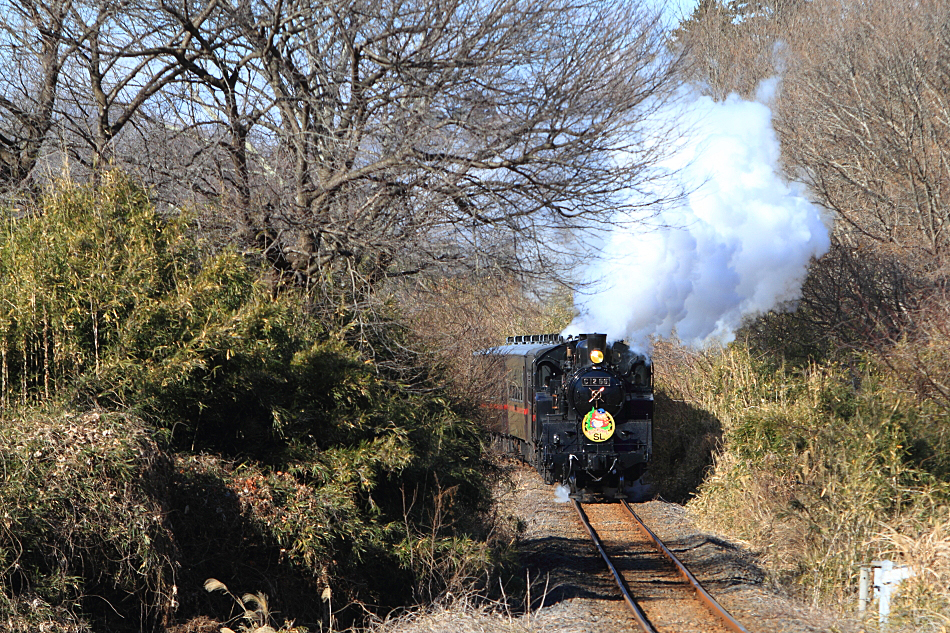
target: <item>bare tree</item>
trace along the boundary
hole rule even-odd
[[[255,210],[263,206],[260,190],[263,180],[254,176],[266,173],[272,177],[274,172],[263,167],[261,152],[271,153],[274,145],[264,129],[255,135],[255,127],[277,104],[251,62],[255,60],[255,53],[240,37],[241,33],[230,12],[216,0],[203,4],[164,2],[163,9],[190,37],[188,45],[171,47],[166,51],[184,70],[184,78],[166,91],[166,96],[173,104],[181,127],[201,148],[193,152],[196,158],[200,155],[216,175],[210,179],[203,178],[208,174],[196,173],[202,195],[207,199],[235,209],[239,242],[247,244],[258,241],[260,227],[268,223],[260,217],[255,218]],[[221,163],[221,158],[226,158],[227,167]],[[196,12],[203,17],[195,20]]]
[[[950,75],[946,69],[950,54],[950,35],[945,26],[950,10],[945,2],[919,2],[912,8],[885,2],[865,3],[844,13],[814,7],[815,14],[824,24],[821,38],[799,46],[782,103],[783,138],[790,159],[799,166],[823,200],[849,227],[857,239],[874,241],[931,260],[923,267],[939,266],[950,243],[950,211],[944,201],[950,181]]]
[[[185,72],[184,64],[189,60],[167,55],[170,49],[188,49],[192,33],[172,20],[156,5],[128,0],[109,0],[105,2],[79,3],[72,7],[70,18],[75,32],[81,34],[73,43],[77,53],[68,65],[69,81],[59,95],[59,110],[68,139],[70,155],[94,173],[108,165],[121,164],[121,158],[114,154],[116,138],[126,127],[162,115],[146,112],[156,97]],[[209,16],[200,13],[192,18],[198,25]]]
[[[751,99],[762,80],[778,75],[783,69],[786,56],[785,42],[789,34],[808,29],[807,23],[800,21],[802,10],[807,3],[800,0],[728,0],[701,0],[690,15],[673,31],[671,45],[686,55],[685,76],[698,87],[717,100],[725,99],[732,92]]]
[[[415,273],[434,264],[458,263],[473,252],[459,246],[467,238],[483,257],[514,242],[537,240],[546,230],[601,220],[622,201],[618,193],[640,185],[656,147],[636,133],[646,104],[671,85],[674,65],[661,58],[663,41],[655,19],[619,1],[595,13],[587,6],[561,0],[509,1],[436,0],[424,3],[393,0],[350,3],[253,2],[225,8],[241,31],[240,52],[230,58],[245,64],[247,86],[265,86],[275,106],[257,120],[273,134],[272,165],[280,180],[272,218],[287,262],[298,277],[310,284],[335,270],[356,285]],[[619,165],[617,153],[625,151],[630,161]]]
[[[844,7],[834,2],[814,2],[808,8],[809,33],[790,36],[790,66],[785,77],[777,122],[788,167],[810,184],[819,201],[837,218],[834,248],[819,271],[827,277],[810,285],[823,292],[811,298],[817,312],[826,312],[833,288],[843,317],[863,324],[858,330],[865,341],[871,336],[887,341],[913,330],[916,311],[928,294],[946,285],[950,211],[945,201],[950,185],[950,75],[946,72],[950,53],[950,35],[946,28],[950,7],[941,0],[928,0],[911,6],[884,2],[855,3]]]
[[[3,0],[0,4],[0,190],[8,191],[22,183],[35,167],[54,122],[54,110],[64,62],[76,48],[77,37],[67,38],[67,18],[73,7],[73,0],[52,0],[48,2],[32,0]]]
[[[170,44],[150,48],[177,64],[175,79],[160,92],[179,143],[190,145],[192,165],[199,157],[208,170],[188,181],[224,212],[233,211],[239,242],[262,250],[278,274],[322,298],[314,303],[353,314],[365,313],[378,290],[429,270],[495,269],[515,273],[553,273],[555,264],[569,267],[568,257],[550,254],[562,228],[576,232],[606,223],[620,206],[631,205],[629,192],[644,188],[654,159],[666,146],[643,129],[643,121],[675,85],[678,58],[668,53],[658,16],[624,1],[594,7],[572,0],[368,0],[313,3],[291,0],[164,2],[162,23],[187,36],[158,36]]]

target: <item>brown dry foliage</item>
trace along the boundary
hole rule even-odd
[[[950,183],[950,74],[946,70],[950,52],[950,33],[945,26],[950,18],[950,4],[942,0],[928,0],[911,4],[876,1],[862,3],[814,2],[803,5],[799,18],[808,28],[787,32],[787,67],[776,109],[776,126],[781,137],[784,163],[790,175],[808,182],[818,202],[828,209],[835,221],[832,250],[813,271],[803,293],[813,326],[844,345],[887,349],[896,339],[914,332],[918,309],[947,283],[950,209],[944,202]]]
[[[926,525],[913,524],[897,527],[887,527],[877,536],[885,545],[888,557],[912,568],[914,575],[902,583],[897,605],[900,613],[909,613],[905,618],[915,625],[917,631],[946,631],[950,621],[950,517],[936,517]]]
[[[780,73],[784,65],[784,37],[802,26],[798,22],[801,0],[773,0],[751,3],[722,2],[718,0],[701,0],[693,12],[673,33],[674,47],[687,52],[684,75],[706,93],[718,100],[725,99],[731,92],[750,99],[762,81]]]
[[[696,493],[698,487],[713,467],[715,455],[720,451],[722,443],[722,426],[717,416],[703,406],[703,400],[692,377],[698,374],[706,363],[703,353],[683,346],[676,341],[665,339],[654,341],[652,359],[656,373],[655,414],[653,429],[653,453],[650,466],[650,476],[656,493],[665,499],[675,502],[685,502]]]
[[[865,243],[911,256],[923,271],[936,272],[943,263],[950,240],[950,209],[942,202],[950,185],[950,76],[945,65],[950,54],[950,34],[944,26],[950,16],[950,6],[942,0],[927,0],[910,4],[876,1],[845,7],[833,2],[811,2],[802,17],[811,28],[791,35],[788,69],[779,106],[779,123],[786,160],[806,178],[822,203],[836,214],[844,243],[856,247]]]
[[[574,315],[569,291],[565,290],[544,300],[540,299],[521,283],[511,277],[485,276],[480,278],[466,277],[452,277],[418,283],[402,300],[415,336],[429,349],[437,366],[441,369],[455,391],[464,397],[475,399],[484,396],[484,386],[489,377],[485,372],[490,370],[487,364],[478,362],[474,352],[504,343],[506,336],[525,334],[557,333],[567,326]]]

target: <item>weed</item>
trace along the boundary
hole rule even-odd
[[[103,412],[83,414],[35,415],[0,421],[0,506],[4,507],[0,532],[0,566],[3,582],[1,597],[15,614],[25,602],[35,605],[35,610],[59,615],[86,613],[89,618],[107,621],[115,612],[115,606],[133,597],[143,603],[145,620],[155,624],[168,621],[174,612],[174,574],[177,555],[160,502],[169,472],[169,462],[146,433],[141,421],[129,416]],[[70,616],[71,626],[82,627],[86,617]]]
[[[267,596],[260,592],[252,594],[248,593],[239,598],[229,590],[225,584],[215,578],[208,578],[203,586],[207,592],[221,592],[232,598],[234,605],[238,607],[240,613],[232,618],[229,622],[239,622],[238,630],[243,633],[277,633],[278,630],[290,633],[306,633],[308,629],[301,627],[295,627],[292,622],[286,622],[277,629],[272,626],[276,621],[269,607]],[[234,633],[232,629],[222,626],[221,633]]]
[[[753,357],[743,345],[734,344],[728,348],[691,354],[689,363],[658,364],[661,382],[677,386],[690,402],[715,416],[723,426],[722,444],[712,470],[689,505],[705,527],[745,541],[758,550],[776,580],[795,586],[814,602],[854,603],[859,566],[891,554],[932,570],[941,569],[943,533],[936,528],[950,498],[950,485],[927,470],[911,450],[922,419],[934,419],[928,403],[910,398],[872,358],[846,366],[832,363],[787,367]],[[939,571],[921,576],[908,589],[930,605],[928,613],[946,615],[945,592],[936,588],[947,579]],[[906,614],[911,602],[901,602]]]

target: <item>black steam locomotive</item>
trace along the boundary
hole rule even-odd
[[[541,473],[546,483],[561,482],[570,487],[571,494],[597,493],[609,496],[620,496],[645,473],[652,450],[653,391],[652,368],[648,359],[619,341],[608,346],[605,334],[585,334],[575,338],[547,335],[509,337],[506,345],[485,350],[481,353],[493,367],[496,389],[486,406],[490,409],[491,427],[509,448],[518,452]]]

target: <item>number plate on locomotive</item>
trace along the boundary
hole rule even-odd
[[[582,386],[610,386],[610,377],[582,377]]]

